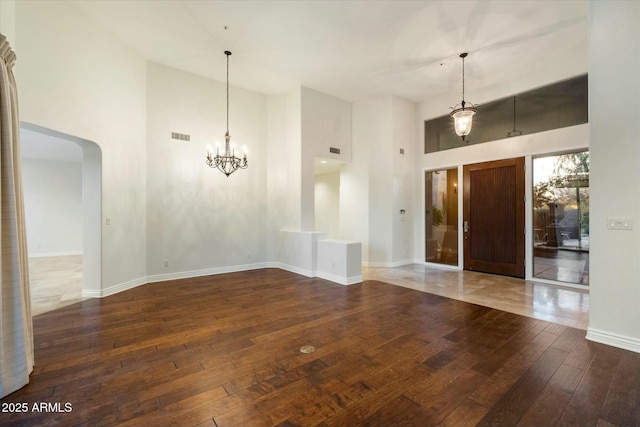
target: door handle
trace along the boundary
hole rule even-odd
[[[469,230],[469,225],[468,221],[465,220],[463,223],[463,230],[466,234]]]

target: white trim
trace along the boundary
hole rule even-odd
[[[324,272],[318,272],[317,275],[319,278],[343,285],[350,285],[360,283],[363,281],[362,275],[357,276],[347,277],[347,278],[339,276]]]
[[[165,281],[182,279],[205,276],[229,273],[252,270],[266,268],[265,263],[253,263],[255,264],[234,265],[236,266],[221,267],[206,269],[171,273],[147,276],[147,283],[152,283]]]
[[[68,256],[83,255],[83,251],[63,251],[59,252],[44,252],[32,253],[28,255],[28,258],[36,258],[49,257]]]
[[[422,262],[426,267],[435,268],[439,268],[447,270],[461,271],[462,267],[457,265],[453,265],[440,263],[428,262]]]
[[[82,297],[105,297],[146,284],[148,283],[147,277],[142,277],[130,281],[115,285],[105,289],[99,290],[82,290]]]
[[[105,297],[143,285],[151,283],[205,276],[266,268],[270,267],[269,263],[256,263],[254,264],[249,264],[226,267],[172,273],[148,276],[143,277],[119,284],[100,290],[82,290],[82,297],[97,298]]]
[[[367,267],[374,267],[391,268],[398,267],[406,265],[410,265],[416,263],[415,260],[400,260],[402,261],[386,262],[374,262],[364,261],[362,262],[362,266]]]
[[[102,293],[102,291],[90,290],[82,290],[81,296],[85,298],[99,298],[103,296]]]
[[[278,265],[274,266],[283,270],[302,275],[308,277],[312,277],[310,278],[316,277],[316,273],[311,270],[304,269],[294,266],[286,264],[280,263],[275,263]]]
[[[312,278],[317,277],[344,285],[352,285],[363,281],[362,275],[354,276],[345,278],[325,273],[316,273],[286,264],[275,262],[266,262],[260,263],[248,264],[190,271],[162,274],[143,277],[119,284],[100,290],[83,290],[82,296],[90,298],[99,298],[108,296],[146,284],[166,281],[237,272],[267,268],[277,268],[297,274]]]
[[[640,339],[620,335],[590,328],[587,329],[586,339],[592,341],[624,349],[635,352],[640,353]]]

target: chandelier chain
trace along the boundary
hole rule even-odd
[[[465,56],[467,55],[462,56],[461,54],[462,58],[462,100],[464,104],[465,92],[465,87],[464,72]]]
[[[227,112],[226,129],[226,133],[229,134],[229,57],[232,53],[228,51],[225,51],[227,61],[226,66],[226,106]]]

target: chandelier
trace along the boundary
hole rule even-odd
[[[216,146],[216,153],[213,157],[212,149],[208,146],[206,161],[207,165],[212,168],[216,168],[227,176],[227,177],[238,169],[244,169],[248,167],[246,149],[242,158],[235,156],[235,147],[230,141],[231,137],[229,133],[229,57],[231,54],[230,50],[224,52],[227,58],[226,70],[227,70],[226,94],[227,128],[224,138],[225,139],[224,150],[222,154],[220,154],[220,149]]]
[[[461,137],[464,142],[466,136],[470,133],[472,126],[473,116],[477,111],[476,105],[470,103],[470,107],[466,107],[466,103],[464,99],[464,60],[468,53],[461,53],[460,56],[462,59],[462,102],[454,107],[450,115],[454,120],[454,126],[456,134]]]

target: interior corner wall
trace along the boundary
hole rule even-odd
[[[267,97],[267,150],[266,155],[268,168],[266,176],[268,205],[267,214],[267,262],[279,262],[280,249],[282,242],[281,229],[301,231],[301,208],[302,204],[301,191],[302,162],[301,131],[301,96],[300,87],[284,95],[272,95]]]
[[[621,346],[640,352],[640,192],[637,187],[640,180],[640,147],[635,126],[640,118],[640,106],[638,102],[640,65],[640,2],[614,1],[603,2],[591,1],[589,5],[589,109],[590,143],[590,290],[590,321],[587,337],[596,341]],[[631,218],[633,230],[608,230],[607,225],[609,217]]]
[[[105,30],[91,23],[79,9],[69,2],[30,1],[16,2],[15,21],[17,62],[16,69],[21,121],[94,142],[102,148],[102,289],[138,280],[146,275],[145,211],[146,151],[146,60],[126,46]],[[105,225],[105,217],[111,218],[111,225]]]
[[[224,268],[247,269],[250,265],[266,262],[266,243],[264,236],[267,225],[266,143],[266,96],[230,86],[230,127],[231,142],[248,150],[248,168],[238,170],[228,177],[216,169],[208,167],[205,162],[208,144],[215,150],[216,143],[223,147],[226,124],[225,83],[212,80],[152,62],[147,65],[147,233],[147,269],[150,276],[191,276]],[[190,135],[190,141],[171,139],[172,132]]]

